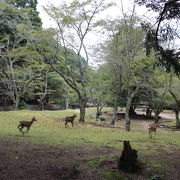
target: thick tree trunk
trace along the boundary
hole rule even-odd
[[[115,122],[117,118],[117,113],[118,109],[117,100],[118,98],[117,95],[114,101],[114,106],[113,115],[112,119],[111,124],[115,124]]]
[[[66,97],[65,101],[66,101],[65,109],[68,109],[69,107],[69,97]]]
[[[40,103],[40,110],[43,111],[44,109],[44,104],[42,100]]]
[[[19,103],[20,99],[18,98],[16,98],[14,102],[14,110],[18,110]]]
[[[81,99],[79,100],[80,104],[79,102],[80,108],[80,116],[79,121],[81,122],[85,122],[85,109],[86,103],[84,99]]]
[[[155,123],[158,123],[159,121],[159,117],[160,111],[155,109],[154,112],[155,117],[154,115]]]
[[[137,91],[138,91],[139,87],[138,85],[135,90],[131,91],[133,90],[128,89],[128,94],[126,106],[126,111],[125,116],[126,126],[125,124],[126,128],[126,131],[130,131],[130,121],[129,114],[132,100]]]
[[[95,117],[97,121],[99,119],[100,113],[101,115],[99,108],[100,110],[99,105],[99,103],[97,106],[96,117]]]
[[[129,115],[132,116],[136,115],[135,108],[134,108],[131,106],[130,105]]]
[[[117,113],[118,109],[117,105],[115,107],[114,105],[113,116],[111,123],[111,124],[115,124],[117,117]]]
[[[40,110],[43,111],[44,110],[44,106],[43,97],[40,96],[39,99],[40,106]]]
[[[179,111],[177,110],[175,111],[176,123],[176,128],[180,128],[180,122],[179,115]]]
[[[128,97],[126,107],[125,119],[126,123],[126,131],[130,131],[130,121],[129,114],[131,103],[131,99],[132,101],[131,97]]]

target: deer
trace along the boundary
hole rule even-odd
[[[156,129],[160,126],[157,124],[150,124],[148,130],[149,128],[149,138],[152,138],[153,136],[153,131],[155,135],[156,133]]]
[[[75,113],[73,116],[69,116],[65,117],[65,126],[66,128],[69,127],[68,125],[69,121],[72,125],[73,128],[74,124],[74,120],[77,116]]]
[[[30,128],[35,120],[36,121],[37,121],[35,117],[33,117],[31,121],[19,121],[19,123],[18,128],[23,135],[26,133],[28,133]],[[24,133],[22,130],[25,126],[27,129]]]

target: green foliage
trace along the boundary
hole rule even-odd
[[[4,3],[0,3],[0,16],[3,16],[0,20],[0,49],[1,53],[0,62],[0,72],[1,70],[0,76],[1,82],[3,85],[1,90],[6,97],[10,99],[13,104],[16,104],[15,108],[17,108],[19,100],[27,90],[27,86],[29,86],[32,81],[39,75],[39,70],[44,68],[43,61],[42,63],[43,58],[39,54],[34,47],[32,43],[32,34],[35,30],[35,28],[32,24],[31,18],[29,13],[30,9],[21,8],[8,4]],[[5,92],[3,88],[8,87],[10,87],[5,89],[9,92]]]
[[[108,180],[123,180],[126,178],[118,172],[106,172],[102,174],[103,177]]]
[[[71,102],[72,104],[77,102],[77,96],[75,92],[70,88],[67,85],[61,77],[56,73],[50,73],[48,80],[48,86],[51,91],[50,92],[49,96],[48,96],[50,101],[51,100],[52,102],[60,104],[65,107],[66,99],[67,97],[68,99],[70,104]]]
[[[19,9],[24,9],[22,8],[26,9],[26,12],[28,12],[29,19],[31,20],[32,26],[35,28],[33,29],[40,30],[42,26],[41,18],[40,20],[39,14],[36,9],[38,1],[37,3],[37,0],[6,0],[6,2],[13,5]]]
[[[159,60],[159,62],[165,69],[166,67],[166,71],[171,71],[172,73],[172,66],[177,75],[179,75],[180,71],[179,55],[179,51],[177,47],[175,50],[175,46],[171,46],[171,43],[174,43],[174,39],[178,38],[178,35],[179,29],[174,26],[175,23],[179,24],[180,14],[180,10],[179,1],[170,1],[161,0],[156,3],[155,1],[151,0],[136,0],[137,3],[141,5],[145,5],[146,7],[151,9],[154,11],[158,12],[158,16],[156,17],[158,24],[158,26],[154,29],[150,27],[153,25],[147,25],[148,32],[147,33],[147,37],[146,41],[150,41],[146,43],[149,52],[151,48],[152,48],[156,49],[157,53],[157,57]]]
[[[153,175],[152,177],[147,180],[160,180],[160,177],[156,175]]]
[[[93,103],[102,105],[105,104],[111,105],[112,104],[113,94],[111,87],[111,83],[110,68],[105,64],[98,67],[100,68],[96,70],[90,69],[88,73],[89,73],[89,82],[91,89],[91,96],[94,100],[94,102]]]
[[[0,17],[1,15],[0,22],[0,39],[6,36],[7,35],[12,35],[16,33],[16,28],[17,24],[25,24],[29,26],[30,25],[30,21],[26,14],[27,13],[23,10],[20,10],[15,7],[14,6],[3,3],[0,2]]]
[[[26,109],[27,109],[27,105],[25,101],[24,100],[20,100],[19,105],[18,103],[18,108],[19,110]]]
[[[148,161],[148,165],[149,164],[154,168],[161,169],[162,165],[162,164],[159,163],[159,162],[151,160],[152,161]]]
[[[92,159],[87,162],[87,166],[90,168],[92,168],[96,165],[102,161],[108,159],[105,157],[99,157]]]

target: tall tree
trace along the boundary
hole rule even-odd
[[[172,109],[174,110],[176,118],[176,128],[180,128],[180,120],[179,116],[180,106],[180,98],[179,94],[180,88],[180,81],[177,77],[173,77],[172,75],[172,83],[170,89],[169,87],[169,92],[171,95],[174,101],[173,105],[170,106],[174,107]]]
[[[124,15],[124,17],[121,21],[117,21],[118,23],[116,26],[116,32],[114,36],[110,36],[111,39],[108,44],[107,49],[108,55],[107,53],[106,59],[110,62],[112,66],[112,70],[114,74],[114,81],[115,81],[114,85],[116,93],[115,94],[115,102],[117,105],[117,99],[120,98],[120,94],[125,90],[127,91],[126,109],[126,113],[125,117],[126,121],[126,130],[130,132],[130,120],[129,115],[131,104],[135,94],[136,94],[141,84],[136,76],[136,71],[133,67],[133,62],[135,58],[142,55],[143,41],[145,34],[140,26],[138,26],[139,19],[133,14],[132,16],[128,16]],[[117,110],[117,108],[116,107],[115,110],[115,114]]]
[[[0,74],[1,82],[6,90],[6,94],[5,95],[10,97],[10,98],[13,103],[15,109],[17,109],[20,98],[26,91],[28,86],[35,78],[37,74],[35,74],[37,66],[41,63],[42,58],[38,54],[38,53],[31,48],[31,44],[29,42],[29,37],[31,33],[34,29],[31,25],[31,22],[23,9],[19,9],[14,6],[4,3],[0,3],[0,14],[3,18],[0,21],[0,66],[1,72]]]
[[[56,68],[50,60],[49,62],[52,67],[65,81],[71,88],[75,90],[77,94],[79,99],[80,111],[80,117],[79,121],[84,122],[85,120],[85,107],[88,100],[87,94],[88,88],[87,89],[88,83],[87,70],[89,58],[88,53],[86,37],[92,30],[100,24],[95,20],[96,15],[100,12],[109,7],[109,4],[107,5],[104,4],[104,0],[99,1],[93,0],[88,0],[81,2],[74,0],[70,4],[64,3],[58,8],[51,5],[44,9],[55,22],[58,28],[57,38],[58,44],[58,49],[60,49],[60,44],[63,48],[61,52],[64,55],[62,59],[56,56],[56,58],[61,66],[61,70]],[[77,65],[76,69],[69,65],[69,55],[68,48],[72,49],[76,52],[77,58]],[[84,58],[82,58],[82,53],[84,54]]]

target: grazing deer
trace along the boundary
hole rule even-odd
[[[18,128],[23,135],[24,135],[24,133],[28,133],[30,128],[35,120],[36,121],[37,121],[35,117],[33,117],[31,121],[19,121],[20,125],[19,123]],[[24,132],[22,130],[25,126],[27,128],[28,129]]]
[[[73,116],[69,116],[65,117],[65,126],[66,128],[69,127],[67,123],[70,122],[72,125],[73,128],[73,123],[75,122],[73,122],[76,117],[77,117],[75,113]]]
[[[156,129],[160,126],[157,124],[150,124],[149,127],[149,138],[152,138],[153,136],[153,131],[155,136],[156,132]]]

